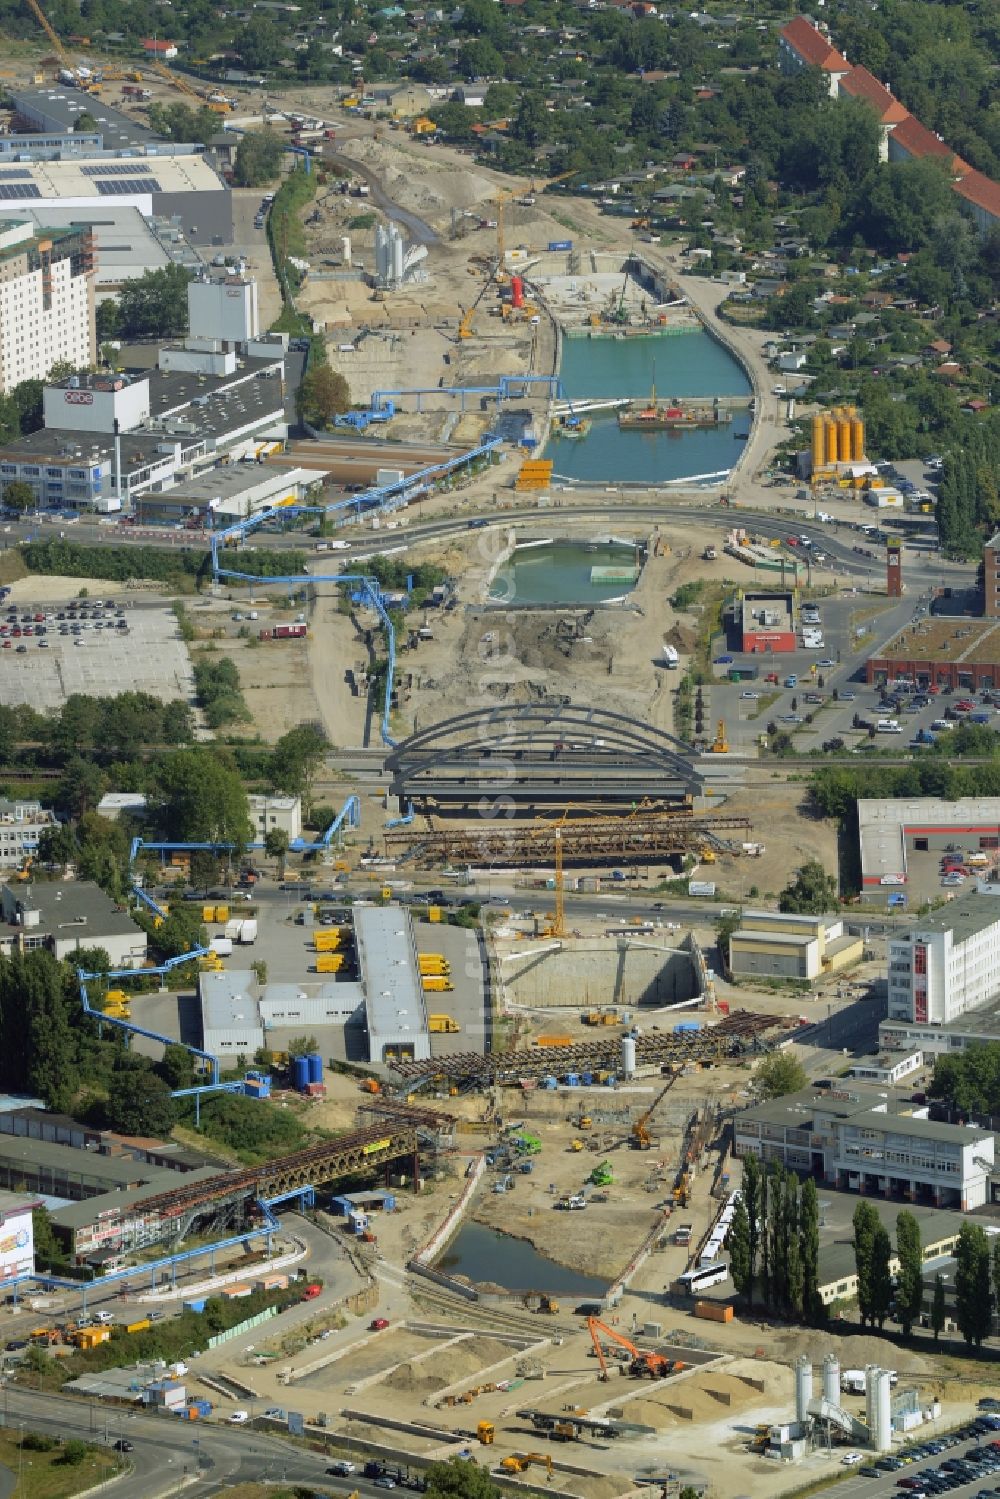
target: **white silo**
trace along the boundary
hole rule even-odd
[[[876,1412],[876,1420],[873,1429],[873,1445],[878,1452],[888,1452],[891,1447],[891,1394],[890,1371],[879,1369],[877,1374],[875,1408]]]
[[[834,1353],[828,1353],[823,1361],[822,1374],[823,1399],[833,1405],[839,1405],[840,1399],[840,1369],[839,1360]]]
[[[392,224],[389,231],[391,266],[391,276],[393,283],[397,286],[401,284],[403,279],[405,247],[402,233],[396,225]]]
[[[623,1036],[621,1042],[621,1072],[623,1077],[627,1079],[634,1076],[636,1067],[636,1044],[634,1038],[627,1036]]]
[[[375,266],[377,279],[384,284],[391,278],[391,252],[388,233],[383,225],[379,224],[376,228],[375,237]]]
[[[806,1422],[808,1418],[808,1408],[813,1392],[813,1374],[810,1360],[803,1354],[795,1363],[795,1401],[796,1421],[801,1424]]]
[[[877,1423],[877,1399],[876,1390],[877,1376],[881,1371],[877,1365],[865,1365],[865,1376],[866,1420],[869,1430],[874,1435]]]
[[[349,235],[345,235],[341,237],[341,255],[343,264],[349,266],[352,260],[352,243]]]

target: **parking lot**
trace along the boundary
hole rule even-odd
[[[994,1445],[1000,1425],[1000,1417],[991,1408],[955,1432],[942,1434],[905,1448],[898,1454],[871,1461],[854,1462],[851,1479],[836,1488],[841,1499],[923,1499],[954,1492],[962,1499],[996,1499],[1000,1489],[1000,1447]],[[986,1406],[996,1404],[987,1399]]]
[[[4,701],[10,705],[26,705],[41,712],[58,710],[72,693],[108,698],[129,691],[145,692],[165,702],[176,698],[193,702],[194,684],[190,660],[174,614],[166,607],[134,609],[119,602],[75,599],[64,603],[31,604],[22,600],[15,606],[0,607],[0,648],[4,653]]]

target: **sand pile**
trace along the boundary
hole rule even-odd
[[[604,1477],[580,1478],[572,1474],[566,1481],[566,1486],[583,1499],[614,1499],[619,1494],[631,1488],[631,1484],[626,1480]]]
[[[496,197],[497,187],[485,176],[470,170],[448,167],[435,168],[428,162],[421,160],[419,174],[407,158],[407,154],[385,142],[376,142],[370,139],[360,139],[344,143],[343,152],[370,167],[377,173],[384,193],[404,208],[419,214],[470,208],[484,204]]]
[[[776,1335],[774,1346],[780,1355],[791,1362],[802,1354],[809,1357],[814,1365],[820,1365],[826,1353],[833,1353],[839,1358],[842,1368],[864,1368],[868,1363],[915,1374],[922,1374],[934,1371],[933,1361],[909,1350],[902,1350],[893,1343],[876,1335],[860,1335],[840,1337],[824,1332],[790,1332]]]
[[[430,1394],[445,1386],[467,1379],[470,1385],[476,1384],[476,1377],[481,1371],[512,1355],[515,1351],[499,1340],[482,1336],[453,1346],[415,1364],[408,1362],[400,1365],[381,1383],[382,1387],[414,1394]]]

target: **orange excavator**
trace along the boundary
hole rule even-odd
[[[595,1317],[588,1317],[587,1324],[600,1367],[600,1380],[606,1382],[609,1377],[608,1365],[601,1339],[602,1334],[631,1354],[629,1374],[636,1378],[649,1374],[655,1379],[667,1377],[682,1370],[685,1366],[682,1362],[673,1360],[654,1352],[640,1350],[627,1338]]]

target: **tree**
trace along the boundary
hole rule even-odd
[[[788,1051],[773,1052],[761,1062],[754,1073],[754,1083],[760,1097],[764,1099],[777,1098],[799,1090],[807,1085],[807,1076],[800,1062]]]
[[[799,1232],[801,1247],[802,1273],[802,1307],[805,1320],[814,1326],[823,1322],[825,1310],[819,1292],[819,1201],[815,1178],[809,1177],[802,1185],[799,1210]]]
[[[861,1201],[853,1213],[854,1250],[858,1287],[858,1303],[860,1320],[864,1326],[873,1320],[873,1250],[875,1234],[881,1224],[876,1210],[870,1202]]]
[[[304,375],[296,392],[296,408],[300,419],[312,426],[320,428],[326,427],[335,416],[348,410],[350,405],[350,389],[345,378],[325,363],[311,365]]]
[[[127,337],[174,337],[188,333],[187,287],[192,274],[181,265],[173,263],[161,269],[147,272],[142,276],[125,282],[117,300],[119,333]]]
[[[246,66],[252,70],[267,70],[275,67],[283,55],[285,48],[280,31],[273,21],[265,16],[253,15],[240,29],[236,42],[240,57]]]
[[[946,1307],[945,1286],[943,1276],[939,1272],[935,1277],[930,1319],[930,1324],[934,1334],[934,1341],[938,1341],[940,1333],[944,1329],[946,1317]]]
[[[745,1205],[748,1227],[747,1237],[748,1267],[748,1302],[752,1307],[754,1282],[756,1275],[763,1213],[762,1194],[763,1190],[761,1164],[755,1155],[747,1155],[743,1161],[742,1198]]]
[[[177,1043],[165,1046],[163,1056],[158,1069],[160,1075],[171,1090],[188,1087],[192,1085],[194,1074],[192,1055],[185,1046]]]
[[[86,1442],[77,1438],[70,1438],[63,1443],[58,1460],[60,1464],[68,1466],[79,1466],[86,1458],[90,1450]]]
[[[892,1300],[892,1279],[890,1269],[892,1250],[891,1242],[888,1232],[880,1222],[873,1235],[871,1255],[871,1314],[881,1331],[889,1313]]]
[[[454,1456],[443,1462],[431,1463],[425,1472],[427,1499],[500,1499],[500,1490],[493,1482],[488,1469],[476,1463]]]
[[[169,838],[174,841],[232,844],[237,853],[251,840],[252,832],[248,811],[246,792],[232,759],[217,747],[195,746],[176,750],[161,762],[159,781],[162,814]]]
[[[734,932],[738,931],[742,923],[742,910],[733,909],[716,918],[715,925],[717,941],[717,948],[724,973],[730,974],[730,940]]]
[[[797,1179],[793,1173],[786,1174],[781,1228],[784,1243],[785,1271],[785,1293],[784,1310],[796,1320],[800,1319],[802,1310],[804,1285],[802,1246],[800,1235],[799,1191]]]
[[[287,832],[283,829],[275,827],[266,831],[264,839],[265,852],[269,858],[275,859],[279,866],[278,879],[284,879],[286,858],[289,847],[289,838]]]
[[[897,1258],[900,1265],[897,1274],[895,1298],[897,1315],[905,1337],[909,1336],[914,1323],[919,1318],[923,1302],[922,1249],[919,1226],[913,1214],[908,1211],[901,1211],[897,1217],[896,1232]]]
[[[966,1344],[979,1348],[991,1329],[993,1299],[990,1287],[990,1256],[988,1242],[984,1229],[978,1224],[965,1222],[961,1228],[956,1249],[955,1293],[957,1322]]]
[[[50,1214],[43,1206],[32,1210],[33,1234],[33,1242],[36,1265],[42,1268],[57,1266],[61,1268],[65,1267],[65,1254],[53,1231]]]
[[[779,908],[780,912],[820,915],[837,908],[838,902],[837,878],[827,875],[821,863],[811,859],[799,869],[795,879],[779,894]]]
[[[311,724],[300,724],[286,732],[274,745],[269,772],[272,787],[287,794],[303,796],[307,793],[313,777],[329,748],[329,741],[322,730]]]
[[[72,128],[74,133],[86,133],[93,134],[99,132],[99,127],[98,122],[93,114],[87,110],[83,110],[75,120]]]
[[[238,187],[256,187],[264,185],[278,175],[285,146],[272,130],[246,132],[241,138],[237,147],[234,164],[234,181]]]
[[[22,480],[13,480],[3,486],[2,495],[3,503],[6,508],[22,513],[37,508],[38,500],[35,492],[29,484]]]
[[[752,1274],[750,1256],[750,1234],[746,1203],[742,1195],[735,1208],[728,1243],[730,1262],[730,1271],[735,1287],[740,1294],[748,1297],[752,1296]]]
[[[177,1107],[167,1083],[147,1068],[137,1068],[116,1073],[110,1095],[104,1105],[104,1115],[108,1127],[126,1135],[167,1136],[177,1120]]]

